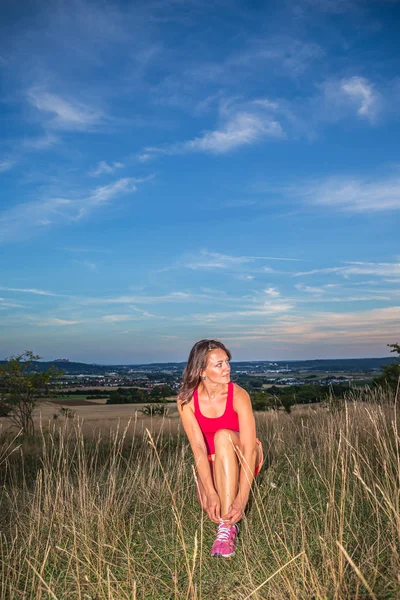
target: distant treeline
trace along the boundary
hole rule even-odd
[[[156,386],[150,391],[137,388],[119,388],[116,390],[109,392],[109,397],[106,404],[133,404],[138,403],[161,402],[165,402],[169,397],[176,396],[176,392],[168,385],[159,385],[161,386]]]
[[[293,385],[285,387],[281,387],[273,386],[264,391],[250,391],[251,402],[254,410],[261,411],[280,408],[281,407],[290,412],[292,406],[298,404],[310,404],[322,402],[330,398],[343,398],[345,392],[348,392],[349,386],[339,385]]]

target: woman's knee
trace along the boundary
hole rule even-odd
[[[240,440],[238,435],[235,431],[228,429],[220,429],[215,433],[214,438],[215,452],[218,453],[218,450],[231,450],[236,453],[239,448],[240,450]]]

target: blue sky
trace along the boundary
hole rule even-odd
[[[184,0],[134,2],[67,0],[40,3],[23,1],[2,7],[0,31],[0,280],[1,358],[30,349],[47,359],[65,357],[86,362],[117,363],[185,360],[192,343],[207,336],[223,340],[238,360],[387,356],[387,344],[400,341],[400,256],[399,241],[400,191],[400,79],[398,29],[400,3],[395,0],[286,0],[259,2]]]

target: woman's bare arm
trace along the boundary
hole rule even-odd
[[[178,409],[184,429],[189,441],[194,457],[197,473],[205,494],[205,505],[203,507],[212,521],[219,522],[220,516],[220,501],[214,485],[209,462],[207,454],[207,450],[201,430],[193,411],[190,405],[182,405],[178,398]]]

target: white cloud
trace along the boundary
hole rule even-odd
[[[400,209],[400,178],[396,177],[383,178],[376,180],[346,176],[339,176],[319,180],[293,186],[287,189],[290,195],[302,198],[310,204],[326,206],[349,212],[379,212]]]
[[[96,271],[97,269],[97,265],[96,263],[85,260],[82,260],[74,259],[74,262],[83,266],[89,270],[92,271]]]
[[[205,133],[201,136],[187,142],[183,146],[183,150],[194,151],[207,152],[215,154],[222,154],[230,151],[242,146],[253,144],[265,137],[279,138],[285,136],[280,124],[272,118],[261,117],[260,115],[242,112],[237,114],[226,123],[223,128]]]
[[[245,264],[263,261],[290,261],[301,262],[301,259],[285,257],[259,256],[235,256],[202,250],[200,253],[200,257],[196,256],[195,258],[188,260],[184,263],[184,267],[194,270],[203,269],[226,269],[237,268]],[[262,267],[257,271],[265,273],[270,273],[275,271],[271,268],[267,267]],[[172,268],[179,268],[179,266],[167,267],[166,270],[170,270]]]
[[[270,287],[266,289],[265,288],[264,293],[268,296],[272,297],[276,297],[280,296],[280,292],[275,288],[274,287]]]
[[[2,286],[0,286],[0,290],[4,291],[22,293],[26,293],[43,296],[65,296],[62,294],[60,294],[38,289],[31,288],[25,289],[27,288],[14,288]]]
[[[198,294],[182,292],[171,292],[166,294],[157,296],[141,295],[125,295],[107,298],[88,298],[81,301],[80,305],[92,305],[115,304],[126,304],[137,310],[133,305],[138,304],[151,304],[182,302],[184,303],[189,301],[196,302],[202,302],[213,297],[207,294]]]
[[[234,267],[241,264],[251,262],[252,258],[245,256],[232,256],[203,250],[200,254],[200,257],[186,263],[185,267],[193,270],[204,269],[225,269]]]
[[[101,316],[101,320],[107,323],[117,323],[132,320],[136,318],[131,315],[124,314],[120,314],[118,315],[106,315],[102,317]]]
[[[85,197],[73,199],[63,198],[54,198],[18,204],[0,214],[0,242],[13,241],[28,236],[36,231],[53,225],[77,222],[98,207],[106,204],[119,195],[137,192],[136,184],[148,180],[149,178],[138,179],[132,178],[123,178],[107,185],[98,187]]]
[[[219,312],[191,315],[191,318],[195,318],[197,322],[202,322],[207,323],[216,321],[218,322],[227,319],[234,320],[240,318],[254,318],[274,316],[291,311],[294,307],[294,303],[287,301],[275,302],[267,301],[261,304],[257,305],[253,308],[246,310],[235,310],[223,312]],[[239,327],[243,326],[245,328],[243,325],[239,325]]]
[[[37,327],[38,326],[44,327],[51,326],[71,326],[82,323],[84,321],[78,320],[71,320],[56,318],[48,318],[46,319],[40,320],[36,322]]]
[[[29,90],[28,95],[29,102],[40,112],[52,115],[52,117],[46,124],[56,129],[85,130],[99,124],[104,120],[104,116],[100,110],[73,99],[67,100],[40,87],[34,87]]]
[[[16,161],[14,160],[10,160],[10,159],[8,160],[4,160],[0,161],[0,173],[3,172],[5,172],[11,169],[14,165]]]
[[[271,38],[268,35],[268,39],[253,41],[248,49],[238,53],[231,57],[226,66],[231,67],[234,74],[238,67],[244,67],[249,70],[257,72],[260,68],[266,68],[278,71],[280,73],[284,72],[290,76],[297,77],[306,71],[314,62],[322,57],[324,53],[323,49],[318,45],[314,43],[307,43],[295,38],[287,36],[278,36]]]
[[[45,150],[59,143],[59,138],[52,133],[46,132],[44,135],[36,138],[26,138],[23,142],[23,147],[27,150],[39,150],[37,151]]]
[[[351,275],[374,275],[379,277],[398,276],[400,275],[400,263],[371,263],[356,262],[352,263],[349,263],[345,266],[323,268],[300,272],[293,274],[297,276],[320,274],[336,274],[348,277]]]
[[[317,120],[322,121],[337,121],[347,116],[354,115],[354,111],[359,118],[369,121],[371,124],[375,122],[378,115],[383,107],[383,96],[367,78],[358,76],[348,77],[350,78],[336,79],[327,79],[321,87],[322,95],[315,97],[311,105],[311,109],[315,111]]]
[[[147,162],[157,155],[163,154],[170,155],[183,154],[193,152],[203,152],[213,154],[223,154],[233,151],[238,148],[254,144],[266,138],[272,138],[277,139],[286,137],[281,125],[272,114],[277,108],[276,104],[268,103],[268,105],[256,107],[253,103],[248,103],[239,109],[230,105],[230,103],[224,103],[220,108],[222,123],[221,127],[211,131],[207,131],[189,141],[163,146],[146,148],[136,157],[143,162]]]
[[[105,161],[100,161],[95,169],[89,172],[89,176],[96,177],[106,173],[107,174],[112,174],[118,169],[124,168],[125,165],[121,162],[115,161],[111,164],[109,164]]]
[[[78,253],[76,254],[84,253],[82,254],[91,253],[95,253],[108,254],[112,253],[112,250],[108,248],[95,248],[73,247],[58,247],[57,250],[63,251],[69,253]]]
[[[325,294],[325,295],[331,290],[335,288],[339,287],[339,284],[328,284],[317,287],[313,286],[310,286],[302,284],[296,284],[295,287],[298,291],[304,292],[308,294],[313,294],[318,295]]]
[[[375,92],[371,83],[366,78],[355,76],[351,78],[342,80],[341,84],[341,88],[346,95],[354,102],[357,107],[357,114],[361,117],[372,121],[374,120],[379,109],[379,95]]]
[[[8,308],[25,308],[25,306],[19,303],[18,303],[7,301],[3,298],[0,298],[0,309],[4,310]]]
[[[238,280],[245,281],[249,281],[254,280],[255,277],[253,275],[245,274],[240,274],[236,275],[236,277]]]

